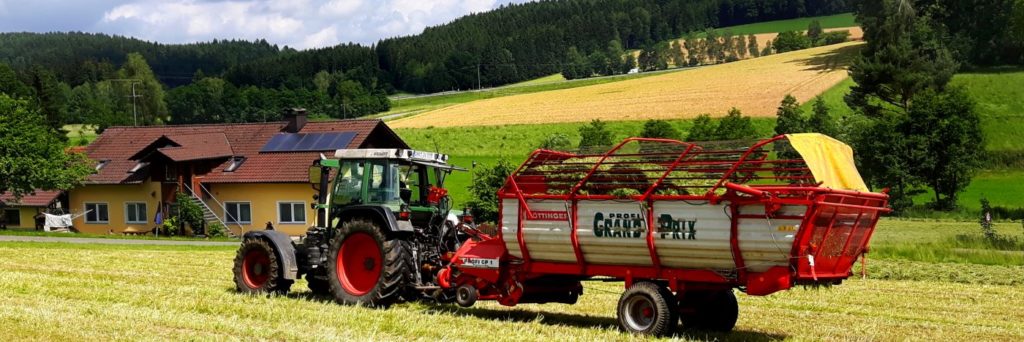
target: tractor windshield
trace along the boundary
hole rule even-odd
[[[382,204],[398,206],[402,203],[399,195],[399,180],[400,174],[398,166],[385,160],[375,161],[368,162],[369,168],[367,193],[368,203]]]
[[[355,204],[360,202],[363,179],[363,163],[358,161],[343,161],[340,165],[337,177],[335,182],[334,193],[332,197],[333,204],[338,205],[344,205]]]
[[[334,191],[331,202],[335,205],[366,204],[381,204],[392,206],[396,209],[402,204],[399,194],[399,183],[400,172],[398,166],[386,160],[371,160],[365,161],[347,160],[341,162],[334,186]]]

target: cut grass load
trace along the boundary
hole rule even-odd
[[[736,62],[685,70],[648,77],[577,88],[488,99],[440,109],[392,121],[390,125],[397,128],[492,125],[496,123],[513,124],[576,122],[594,119],[611,120],[674,119],[691,118],[703,113],[724,113],[732,107],[737,107],[749,116],[774,116],[778,102],[785,94],[792,94],[803,102],[810,99],[847,78],[846,66],[853,55],[861,48],[861,44],[853,42],[809,49]]]
[[[575,122],[540,125],[513,125],[491,126],[411,128],[395,129],[398,134],[415,149],[445,153],[451,156],[449,163],[471,170],[473,161],[484,166],[492,166],[499,159],[503,157],[516,166],[523,162],[528,155],[535,150],[547,136],[558,133],[565,134],[574,145],[580,141],[579,127],[586,123]],[[472,179],[471,172],[454,172],[445,182],[457,210],[470,199],[467,189]],[[617,141],[638,135],[643,126],[644,121],[609,121],[606,126],[612,133],[612,140]],[[759,136],[767,137],[772,135],[775,120],[767,118],[754,118],[752,122]],[[668,122],[685,135],[692,125],[692,120],[672,120]]]

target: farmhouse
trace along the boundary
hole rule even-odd
[[[62,207],[62,203],[66,203],[65,194],[59,191],[37,191],[27,194],[16,200],[12,194],[8,193],[0,194],[0,207],[4,211],[0,217],[0,228],[34,228],[36,225],[36,216],[43,212],[49,212]]]
[[[87,156],[96,163],[96,172],[87,178],[84,185],[68,192],[68,203],[73,213],[85,213],[72,221],[79,231],[89,233],[116,233],[128,231],[148,231],[155,227],[157,214],[163,217],[172,217],[177,208],[176,193],[188,194],[189,200],[203,208],[207,222],[221,223],[236,234],[255,229],[265,229],[268,224],[291,235],[300,235],[314,223],[315,215],[310,206],[314,192],[308,182],[308,167],[323,153],[342,148],[409,148],[381,119],[308,122],[304,109],[285,112],[285,122],[263,123],[188,125],[107,128],[86,150]]]

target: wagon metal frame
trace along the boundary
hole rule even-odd
[[[663,284],[682,302],[687,292],[739,288],[751,295],[766,295],[800,284],[836,284],[847,278],[856,259],[865,253],[879,216],[888,211],[888,194],[830,188],[817,179],[809,164],[789,142],[789,136],[782,135],[752,143],[736,142],[692,143],[667,139],[629,138],[606,151],[597,153],[585,151],[574,153],[541,149],[533,152],[521,166],[512,173],[497,194],[503,206],[515,204],[517,255],[510,254],[506,247],[510,241],[501,228],[495,236],[480,235],[467,243],[453,258],[453,266],[439,275],[443,286],[473,286],[480,299],[494,299],[505,305],[537,301],[523,300],[530,291],[575,291],[563,284],[530,284],[531,279],[610,277],[624,280],[627,289],[639,281]],[[689,203],[693,201],[725,206],[730,219],[729,244],[734,265],[729,269],[667,267],[659,255],[655,237],[659,230],[654,208],[659,204],[672,201]],[[629,201],[639,204],[646,230],[643,235],[650,255],[650,266],[588,262],[580,242],[580,201]],[[779,247],[788,256],[788,263],[754,271],[744,258],[739,222],[752,219],[775,220],[799,220],[800,224],[792,228],[792,245]],[[565,220],[571,228],[569,236],[576,262],[556,262],[532,258],[524,227],[525,220]],[[541,200],[565,202],[565,211],[535,210],[530,205]],[[466,260],[489,260],[502,259],[498,268],[480,268],[467,264]],[[753,214],[740,209],[764,206]],[[505,222],[506,211],[502,208],[498,221]],[[793,212],[792,208],[805,208],[802,213]]]

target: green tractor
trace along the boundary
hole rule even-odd
[[[312,292],[332,296],[339,303],[382,307],[401,301],[429,299],[445,302],[453,301],[453,293],[438,286],[436,276],[467,237],[463,231],[470,228],[472,218],[465,211],[461,218],[450,213],[452,203],[443,187],[445,177],[455,170],[464,170],[448,164],[446,155],[403,149],[350,149],[336,151],[335,159],[321,158],[310,167],[310,182],[316,192],[313,207],[316,211],[316,225],[296,240],[280,232],[271,230],[246,232],[234,262],[234,279],[238,291],[246,293],[287,293],[294,281],[304,276]]]

